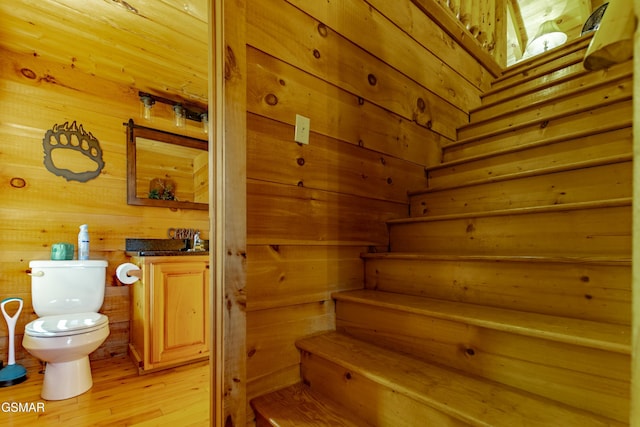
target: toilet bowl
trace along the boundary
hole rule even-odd
[[[41,398],[48,400],[63,400],[82,394],[91,388],[93,384],[89,359],[89,354],[97,349],[106,339],[110,333],[108,317],[98,312],[104,301],[105,278],[107,262],[102,260],[79,260],[57,261],[45,260],[30,262],[32,304],[35,312],[40,317],[28,323],[25,327],[22,344],[24,349],[37,358],[46,363]]]
[[[41,392],[41,397],[46,400],[61,400],[73,397],[85,392],[92,387],[92,378],[89,359],[88,355],[99,347],[109,335],[108,317],[98,313],[80,313],[76,314],[48,316],[37,319],[26,325],[23,340],[23,346],[30,354],[46,363],[43,385]]]

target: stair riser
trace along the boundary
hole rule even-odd
[[[508,68],[502,76],[492,83],[491,93],[499,92],[515,85],[522,85],[529,81],[540,78],[547,77],[560,73],[569,66],[577,62],[582,66],[582,62],[587,49],[590,43],[590,36],[576,42],[572,45],[555,54],[546,54],[526,63],[517,64]]]
[[[585,168],[503,180],[475,185],[430,192],[411,197],[411,216],[415,217],[477,212],[485,212],[515,208],[556,205],[597,200],[605,200],[631,197],[633,168],[631,161],[623,162]],[[453,185],[456,175],[450,175],[445,184]],[[439,180],[435,185],[443,183]]]
[[[524,91],[528,85],[524,85],[508,90],[503,91],[504,100],[497,104],[488,105],[484,98],[482,107],[470,113],[470,123],[477,123],[506,115],[513,115],[516,111],[530,109],[535,105],[551,105],[564,103],[569,105],[565,99],[570,95],[576,106],[580,103],[579,98],[583,97],[589,102],[597,94],[607,92],[600,89],[604,86],[615,87],[621,78],[625,84],[630,84],[633,71],[633,61],[628,61],[599,72],[588,72],[583,69],[579,70],[582,64],[577,64],[577,69],[563,69],[563,73],[574,73],[562,81],[557,81],[553,84],[543,84],[539,81],[533,81],[532,84],[538,84],[528,91]]]
[[[564,403],[622,421],[627,420],[629,407],[629,356],[505,332],[419,314],[375,307],[341,300],[337,305],[337,330],[388,348],[413,354],[429,362],[441,364],[537,394]]]
[[[426,260],[422,259],[366,259],[365,264],[365,284],[369,289],[498,307],[530,312],[629,325],[631,321],[631,267],[627,265],[596,265],[588,263],[558,263],[534,262]]]
[[[548,119],[541,119],[535,123],[515,129],[502,130],[494,135],[466,141],[460,144],[453,144],[443,147],[443,158],[445,162],[502,151],[508,148],[514,148],[526,146],[533,143],[544,141],[553,141],[565,138],[569,139],[577,137],[632,126],[632,100],[626,100],[575,114]]]
[[[437,188],[450,187],[462,183],[498,177],[546,168],[570,167],[578,162],[596,161],[600,159],[632,154],[632,144],[633,138],[632,127],[611,131],[563,141],[553,144],[538,146],[523,150],[443,167],[428,170],[429,188]]]
[[[587,72],[582,64],[581,60],[584,56],[584,51],[572,53],[570,63],[560,69],[554,69],[547,73],[541,74],[535,78],[523,80],[522,76],[515,77],[510,81],[505,80],[502,87],[495,86],[491,91],[482,96],[482,105],[493,105],[520,95],[520,94],[538,90],[548,87],[553,87],[553,85],[566,80],[575,78],[576,75],[581,75]],[[520,83],[513,82],[517,78]]]
[[[442,254],[473,255],[550,256],[619,256],[626,259],[630,257],[631,249],[631,206],[563,211],[546,211],[515,215],[506,215],[470,218],[459,218],[434,221],[395,223],[390,224],[390,252],[412,252]]]
[[[516,127],[523,123],[529,123],[541,120],[550,120],[558,116],[563,116],[593,109],[603,104],[630,99],[632,95],[632,78],[628,77],[623,79],[611,81],[606,84],[581,93],[575,94],[573,96],[559,99],[551,99],[546,103],[527,108],[507,112],[502,115],[480,122],[476,122],[458,129],[458,139],[465,139],[480,135],[491,134],[506,129]]]
[[[416,427],[416,420],[428,420],[429,425],[458,427],[471,425],[454,418],[436,409],[414,400],[382,384],[372,380],[346,367],[327,360],[317,355],[312,354],[302,351],[301,374],[304,382],[314,390],[336,401],[349,408],[352,413],[372,426],[385,427]]]

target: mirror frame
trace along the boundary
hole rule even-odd
[[[209,203],[204,203],[185,201],[165,200],[142,198],[138,197],[136,191],[136,138],[140,137],[152,140],[208,151],[208,140],[203,140],[188,136],[176,134],[135,124],[133,119],[129,119],[128,123],[124,123],[127,127],[127,204],[141,206],[166,207],[170,208],[187,209],[208,210]]]

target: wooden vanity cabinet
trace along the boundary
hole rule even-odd
[[[142,270],[142,277],[131,286],[131,319],[129,353],[139,368],[140,374],[208,358],[210,349],[209,280],[209,258],[206,254],[185,256],[135,257],[131,260]]]

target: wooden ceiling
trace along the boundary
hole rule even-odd
[[[8,50],[35,55],[129,86],[134,86],[141,91],[206,105],[208,92],[208,46],[208,0],[14,0],[0,2],[0,45]]]
[[[206,103],[208,87],[207,78],[208,0],[15,0],[0,2],[0,45],[8,50],[35,55],[144,91],[178,100]],[[582,26],[593,10],[606,0],[504,0],[509,3],[515,25],[509,36],[509,45],[533,38],[540,24],[549,19],[555,20],[570,39],[579,36]],[[512,62],[518,57],[512,52]]]

